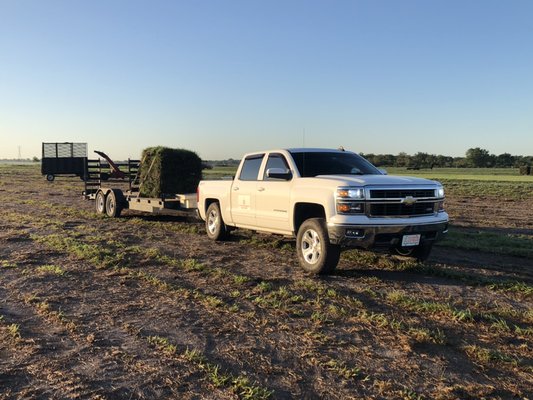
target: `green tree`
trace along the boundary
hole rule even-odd
[[[476,148],[471,148],[467,150],[466,155],[466,161],[468,166],[471,167],[480,168],[485,167],[489,167],[491,163],[491,156],[487,150],[478,147]]]
[[[496,157],[495,166],[500,167],[511,167],[514,165],[515,161],[515,157],[508,153],[505,153],[501,154]]]

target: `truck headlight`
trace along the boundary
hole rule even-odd
[[[364,189],[360,188],[338,188],[337,191],[337,196],[338,198],[349,199],[363,199],[365,198]]]
[[[436,196],[440,198],[444,198],[444,189],[443,187],[439,187],[436,191]]]
[[[365,199],[365,193],[363,188],[349,187],[344,187],[342,188],[337,188],[336,197],[336,209],[338,213],[343,214],[363,214],[365,211],[365,207],[364,202],[360,201]]]

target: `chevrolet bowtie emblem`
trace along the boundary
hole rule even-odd
[[[411,196],[406,196],[405,198],[401,200],[401,203],[406,205],[409,206],[415,204],[417,200]]]

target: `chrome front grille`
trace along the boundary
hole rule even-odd
[[[398,203],[371,203],[369,212],[370,216],[377,217],[391,217],[412,216],[429,215],[435,213],[435,203],[431,202],[422,202],[409,205]]]
[[[433,185],[432,187],[425,187],[401,188],[388,187],[366,188],[366,213],[369,217],[382,218],[387,217],[394,218],[423,216],[432,215],[438,212],[438,202],[444,199],[438,198],[436,189]]]
[[[410,196],[416,198],[430,198],[435,197],[435,189],[417,189],[411,190],[399,189],[401,190],[393,189],[369,189],[370,199],[393,199],[404,198]]]

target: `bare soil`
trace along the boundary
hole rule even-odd
[[[228,242],[214,243],[207,239],[202,223],[190,217],[146,216],[126,210],[118,220],[95,215],[93,202],[81,199],[82,182],[74,178],[59,178],[53,183],[46,182],[33,167],[3,167],[0,173],[0,399],[54,398],[97,399],[234,399],[238,398],[373,399],[522,399],[533,398],[533,260],[436,246],[430,260],[423,264],[374,253],[354,251],[345,253],[335,274],[328,277],[306,276],[297,265],[293,242],[237,230]],[[453,225],[531,234],[533,223],[531,201],[515,201],[495,209],[493,198],[462,199],[447,199]]]

